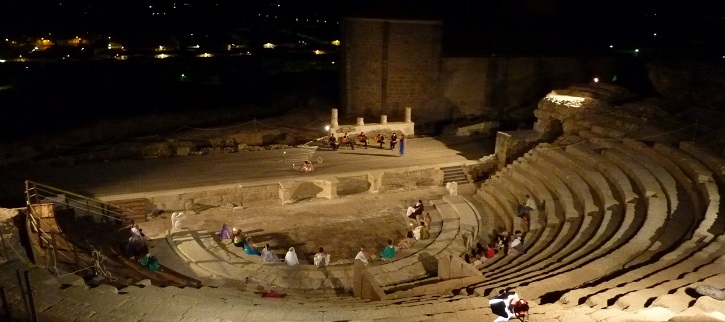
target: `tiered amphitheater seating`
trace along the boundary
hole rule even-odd
[[[349,265],[330,266],[328,276],[315,268],[289,268],[282,264],[262,264],[257,257],[244,255],[239,249],[225,247],[214,235],[203,231],[175,234],[168,240],[199,270],[211,275],[245,280],[234,289],[204,287],[194,292],[185,289],[129,286],[119,295],[109,289],[89,290],[80,284],[62,290],[64,305],[89,316],[113,320],[147,298],[147,306],[159,305],[158,299],[177,299],[185,309],[179,316],[164,310],[170,319],[193,320],[195,314],[208,319],[209,312],[190,308],[203,301],[211,301],[217,312],[214,318],[236,320],[331,320],[372,319],[396,317],[402,320],[445,319],[473,320],[492,319],[487,298],[501,288],[513,288],[534,304],[531,312],[534,320],[667,320],[678,314],[692,315],[694,320],[725,319],[723,301],[693,298],[688,288],[703,283],[725,286],[725,230],[719,194],[725,185],[725,161],[685,142],[679,148],[659,143],[652,146],[633,140],[598,139],[595,135],[584,135],[590,138],[571,145],[541,144],[488,179],[473,196],[447,196],[434,201],[432,238],[401,254],[394,260],[369,266],[368,270],[391,299],[372,302],[338,295],[335,289],[349,289]],[[409,289],[439,281],[420,259],[423,251],[433,257],[464,254],[476,239],[487,243],[493,229],[526,230],[527,253],[507,256],[500,254],[486,262],[482,271],[486,279],[453,291],[454,294],[397,298]],[[516,217],[516,202],[526,195],[532,196],[539,206],[528,224]],[[289,291],[284,299],[265,299],[255,293],[256,287],[268,287],[274,285]],[[46,316],[61,316],[58,301],[49,296],[41,298]],[[90,292],[100,300],[77,300],[76,294]],[[101,300],[121,303],[110,309],[100,306]],[[153,319],[146,313],[139,313],[136,319]],[[309,276],[299,279],[301,272],[309,272]],[[44,287],[60,287],[49,281]]]
[[[683,288],[702,279],[718,277],[716,267],[722,267],[721,261],[725,251],[721,234],[715,241],[708,240],[704,234],[696,234],[690,239],[682,241],[678,240],[688,234],[681,233],[667,236],[676,241],[669,244],[676,245],[663,250],[667,253],[656,261],[644,262],[637,266],[616,276],[593,282],[586,287],[573,290],[562,297],[562,302],[569,304],[585,303],[597,307],[605,307],[614,305],[635,310],[657,303],[657,305],[671,305],[673,296],[658,301],[657,295],[676,294],[682,298],[684,292]],[[697,218],[696,211],[704,210],[699,205],[703,202],[712,210],[719,199],[714,196],[718,191],[710,185],[701,185],[702,195],[694,193],[691,182],[713,182],[713,178],[699,162],[672,147],[656,144],[654,150],[636,141],[624,141],[628,148],[617,145],[620,150],[633,153],[634,149],[666,170],[687,193],[678,195],[679,205],[690,205],[691,223],[674,222],[680,229],[687,231],[689,227],[695,226]],[[699,232],[707,231],[714,220],[702,221],[698,227]],[[678,312],[683,310],[690,304],[683,306],[677,306]],[[676,228],[668,231],[677,232]]]
[[[576,298],[577,288],[606,282],[602,277],[613,279],[629,270],[635,270],[654,264],[687,234],[672,235],[675,229],[666,224],[688,227],[678,210],[680,206],[696,204],[688,200],[691,193],[679,193],[686,190],[676,185],[686,183],[679,173],[671,174],[667,166],[655,163],[653,158],[633,159],[633,143],[609,142],[593,139],[596,144],[586,141],[564,148],[543,144],[534,149],[483,184],[479,195],[484,198],[496,191],[505,190],[516,197],[531,193],[538,202],[549,199],[565,214],[564,224],[553,239],[543,238],[547,245],[533,244],[530,250],[537,250],[536,255],[527,254],[514,258],[506,258],[486,266],[483,270],[488,280],[472,286],[478,294],[487,295],[500,288],[513,287],[530,297],[544,297],[544,302],[557,298],[567,290],[571,291],[562,300],[570,304],[585,303],[587,296]],[[512,211],[503,209],[501,204],[487,208],[484,201],[482,212],[493,211],[499,217],[512,216]],[[532,177],[541,182],[548,194],[542,192],[531,184]],[[712,276],[700,274],[691,276],[707,278]],[[526,181],[530,185],[522,189],[521,183]],[[699,169],[700,179],[705,172]],[[636,297],[632,295],[624,300]]]

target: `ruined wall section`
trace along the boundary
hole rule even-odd
[[[441,43],[441,24],[433,22],[414,22],[410,23],[390,23],[388,41],[389,41],[387,63],[386,97],[383,105],[385,114],[395,119],[401,117],[405,107],[413,107],[416,112],[416,119],[424,119],[437,113],[437,102],[439,98],[439,91]]]
[[[440,99],[439,80],[442,29],[440,21],[398,20],[358,18],[345,18],[342,25],[343,44],[342,57],[343,64],[342,77],[342,94],[343,114],[347,117],[365,117],[381,115],[389,115],[392,122],[401,117],[405,107],[412,107],[419,111],[421,116],[437,110],[436,99]]]
[[[384,24],[382,20],[362,19],[344,19],[342,29],[342,61],[344,65],[341,73],[343,89],[342,93],[343,115],[348,116],[363,116],[369,114],[380,113],[382,104],[383,46]]]
[[[451,119],[467,116],[485,116],[495,119],[503,117],[516,119],[530,117],[540,98],[555,88],[563,88],[575,83],[588,82],[594,77],[609,79],[614,75],[615,63],[614,58],[606,57],[585,58],[581,57],[444,57],[442,61],[441,74],[441,89],[444,102],[438,115],[448,115]]]

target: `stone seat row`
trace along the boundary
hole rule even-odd
[[[663,280],[663,276],[678,276],[688,271],[685,267],[690,267],[701,265],[705,261],[712,260],[712,256],[707,256],[701,258],[702,253],[709,254],[713,250],[705,251],[699,251],[702,247],[697,245],[700,238],[696,236],[694,239],[688,240],[683,243],[675,250],[670,252],[657,262],[642,267],[627,273],[613,280],[600,284],[619,285],[626,285],[626,281],[630,281],[634,278],[640,278],[643,276],[648,276],[643,282],[653,286],[668,280]],[[626,291],[615,287],[607,289],[604,292],[596,293],[599,285],[593,289],[590,287],[588,291],[578,290],[571,291],[564,297],[564,301],[571,303],[580,303],[587,297],[581,297],[579,301],[574,300],[583,293],[596,294],[596,296],[591,297],[588,301],[601,302],[603,298],[608,301],[623,296],[626,298],[636,298],[641,299],[642,295],[629,295],[629,297],[623,295]],[[681,267],[667,268],[660,271],[657,270],[683,259],[681,258],[693,258],[693,260],[688,260],[688,265]],[[711,225],[703,220],[699,227],[706,229]],[[721,246],[714,242],[713,247],[718,248]],[[687,163],[691,164],[697,160],[688,160]],[[708,202],[718,200],[710,198]],[[711,189],[708,195],[712,195],[713,191]]]
[[[627,170],[640,191],[645,191],[645,196],[647,196],[646,190],[651,192],[649,197],[655,196],[659,191],[660,196],[664,196],[664,192],[660,188],[662,183],[655,183],[651,174],[648,176],[646,172],[644,172],[644,167],[635,165],[630,161],[617,152],[605,152],[605,155],[609,155],[609,159],[613,159],[619,163],[619,168],[623,167]],[[668,205],[663,207],[663,200],[655,201],[654,205],[650,205],[649,208],[648,214],[665,210],[664,213],[667,214]],[[621,193],[624,197],[622,201],[632,201],[637,200],[631,195],[633,194]],[[649,236],[657,235],[656,231],[648,231],[646,235]],[[666,216],[664,217],[654,217],[661,222],[667,220]],[[592,153],[586,153],[591,159],[594,154]],[[674,190],[670,190],[669,196],[673,196]],[[613,172],[611,170],[606,172],[600,171],[605,174]],[[629,257],[637,253],[631,251]],[[620,191],[623,190],[621,185],[618,185]],[[625,182],[621,180],[616,180],[615,182]],[[651,246],[651,243],[645,243],[646,245]],[[610,178],[614,175],[608,174]],[[596,163],[601,165],[606,163]],[[627,208],[633,208],[628,206],[627,206]],[[628,194],[631,197],[627,197]],[[654,220],[649,222],[655,222]]]
[[[708,237],[718,219],[722,221],[722,216],[717,216],[720,207],[718,190],[713,185],[691,184],[695,182],[718,182],[707,169],[718,171],[724,163],[720,159],[706,154],[700,149],[691,154],[662,144],[655,144],[653,148],[649,148],[637,142],[625,141],[625,144],[636,148],[644,154],[655,157],[682,184],[689,189],[688,195],[693,196],[702,195],[702,200],[694,198],[693,208],[698,210],[697,204],[705,203],[712,219],[702,221],[695,226],[698,231],[707,233],[696,233],[673,249],[657,261],[634,269],[613,279],[601,282],[589,287],[570,291],[562,299],[563,303],[573,304],[586,302],[594,306],[601,306],[605,303],[618,302],[618,305],[635,307],[643,305],[643,297],[646,301],[651,298],[644,295],[652,291],[632,292],[636,289],[655,290],[663,291],[659,285],[669,285],[684,277],[695,267],[706,267],[721,256],[723,248],[721,232],[714,236],[717,240]],[[693,187],[698,189],[702,194],[695,194]],[[684,149],[694,150],[696,147],[689,146]],[[708,215],[695,217],[705,219]],[[666,292],[674,292],[671,288]],[[722,177],[718,179],[722,184]],[[701,211],[705,207],[698,207]]]
[[[432,242],[424,243],[423,247],[414,249],[408,256],[385,262],[381,265],[368,267],[367,271],[372,275],[380,286],[388,292],[392,292],[398,285],[431,278],[437,267],[429,267],[443,256],[460,256],[465,252],[472,241],[477,239],[480,219],[461,196],[447,196],[442,199],[430,201],[435,206],[435,211],[439,216],[440,222],[434,221],[431,228]],[[427,256],[431,259],[426,260]]]

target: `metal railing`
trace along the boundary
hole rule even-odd
[[[123,214],[120,208],[95,199],[60,189],[30,181],[25,181],[25,188],[27,211],[26,224],[31,243],[35,263],[60,276],[59,265],[68,270],[76,270],[62,275],[74,274],[83,271],[92,271],[95,276],[103,275],[108,278],[114,279],[104,266],[105,257],[101,252],[102,245],[89,242],[87,238],[83,240],[75,240],[61,229],[56,216],[74,216],[73,220],[84,217],[92,217],[94,221],[106,222],[112,225],[121,225],[123,221]]]

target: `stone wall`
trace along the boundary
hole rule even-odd
[[[383,173],[380,179],[380,183],[379,192],[384,192],[389,190],[410,189],[415,189],[422,186],[441,186],[443,183],[443,173],[440,169],[432,168],[423,168],[419,169],[412,169],[404,171],[387,171]]]
[[[232,185],[192,188],[173,191],[163,191],[99,197],[104,202],[136,199],[147,199],[150,207],[149,213],[164,211],[193,210],[198,206],[241,206],[248,202],[271,200],[285,203],[304,199],[315,198],[335,199],[342,195],[361,193],[377,193],[392,190],[412,190],[420,187],[443,186],[443,173],[439,167],[414,167],[408,168],[368,172],[362,171],[346,177],[315,177],[308,180],[285,180],[274,182],[245,185]],[[479,173],[487,172],[491,162],[486,162],[466,165],[466,170],[471,176],[475,176]]]
[[[439,75],[441,48],[441,25],[440,21],[397,20],[354,18],[345,18],[342,23],[342,58],[343,66],[341,74],[343,113],[348,116],[388,115],[392,117],[400,116],[404,107],[412,106],[423,112],[432,111],[437,107],[435,100],[439,98]]]
[[[170,193],[148,197],[149,201],[156,209],[165,211],[184,210],[190,210],[194,208],[194,205],[219,206],[229,204],[242,205],[244,202],[279,199],[280,186],[278,182],[273,184],[258,185],[246,186],[242,185],[229,187],[218,187],[207,189],[196,190],[185,192]]]
[[[444,57],[442,61],[440,86],[444,105],[425,116],[438,120],[468,116],[486,116],[497,119],[502,116],[529,117],[539,99],[554,88],[565,87],[573,83],[588,82],[595,76],[604,79],[611,78],[614,72],[615,62],[613,58],[605,57],[584,58],[580,57]]]
[[[616,60],[612,57],[442,57],[441,43],[442,37],[442,24],[436,21],[400,20],[349,18],[343,21],[342,28],[343,48],[342,52],[341,95],[344,116],[368,116],[384,114],[393,117],[399,116],[403,107],[410,106],[416,109],[416,119],[421,125],[465,117],[480,116],[491,118],[526,119],[530,117],[539,99],[553,89],[565,87],[571,84],[590,81],[594,76],[606,81],[615,76]]]

